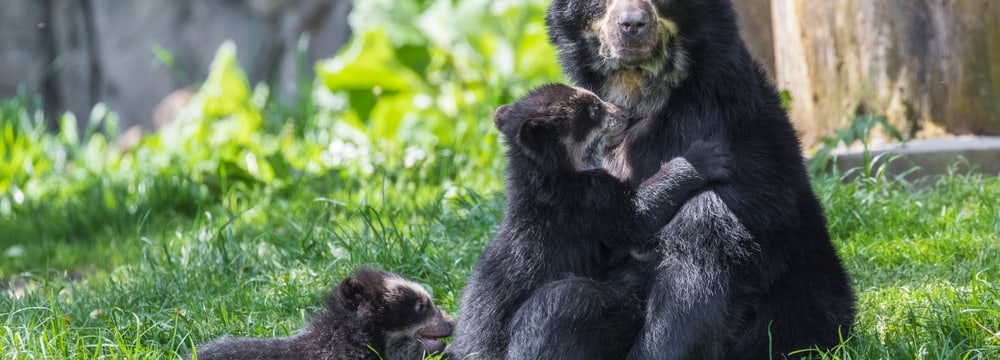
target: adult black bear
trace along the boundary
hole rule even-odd
[[[751,359],[781,357],[796,349],[835,346],[854,321],[854,300],[849,281],[829,237],[823,211],[809,183],[797,137],[776,92],[739,38],[735,15],[730,0],[553,0],[545,20],[566,75],[577,85],[592,90],[606,100],[636,112],[639,121],[631,127],[616,155],[606,159],[605,167],[636,185],[658,172],[661,163],[686,152],[696,141],[725,142],[734,157],[731,182],[715,185],[691,198],[658,232],[661,261],[652,278],[652,291],[646,301],[645,324],[628,355],[629,359]],[[564,289],[562,294],[548,294],[549,307],[558,308],[559,301],[573,302],[578,294]],[[544,322],[560,322],[559,314],[536,317],[534,327],[544,327]],[[549,335],[548,344],[578,335],[567,332]]]
[[[683,156],[659,166],[658,174],[634,189],[600,168],[607,150],[618,145],[626,128],[626,116],[615,106],[603,101],[590,91],[563,85],[546,85],[535,90],[514,104],[497,108],[494,120],[507,142],[506,196],[505,216],[497,232],[480,257],[464,291],[455,338],[447,351],[452,359],[500,359],[534,351],[526,347],[519,348],[516,354],[507,354],[507,343],[512,331],[526,336],[519,324],[512,329],[513,318],[533,317],[539,307],[549,303],[547,294],[566,288],[588,291],[591,296],[578,297],[578,302],[560,305],[578,310],[568,312],[584,315],[578,319],[567,319],[559,324],[598,324],[593,329],[607,346],[589,353],[590,358],[616,359],[627,351],[641,324],[641,313],[637,303],[629,302],[629,293],[586,279],[604,279],[608,262],[633,249],[643,249],[654,228],[665,222],[690,195],[713,181],[723,181],[728,177],[729,155],[720,144],[699,143]],[[540,287],[542,293],[537,297],[530,296]],[[591,281],[584,286],[574,286],[582,281]],[[529,310],[518,311],[525,302]],[[604,333],[602,329],[615,329],[613,333]]]
[[[454,326],[453,321],[434,305],[428,293],[420,286],[392,273],[368,269],[361,269],[351,276],[343,280],[327,299],[325,309],[314,317],[306,328],[293,337],[273,339],[223,338],[196,348],[196,355],[199,360],[268,360],[291,359],[335,360],[378,359],[405,360],[419,360],[426,354],[442,351],[446,345],[437,339],[450,336]]]

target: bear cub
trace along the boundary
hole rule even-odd
[[[425,354],[441,352],[446,345],[438,339],[451,335],[454,325],[449,316],[435,306],[428,292],[419,285],[393,273],[370,269],[361,269],[342,281],[327,298],[326,305],[299,334],[288,338],[266,339],[234,338],[225,337],[198,347],[192,357],[202,360],[269,359],[314,359],[318,360],[379,359],[405,360],[422,359]]]
[[[447,350],[452,359],[500,359],[506,356],[515,316],[532,316],[533,310],[518,311],[526,302],[543,306],[542,298],[528,302],[529,298],[548,283],[574,278],[606,280],[614,258],[650,248],[651,225],[658,225],[670,218],[689,195],[713,182],[727,181],[729,165],[729,154],[718,144],[701,143],[686,154],[664,164],[661,173],[635,188],[614,177],[602,168],[605,154],[619,145],[628,126],[628,115],[621,109],[584,89],[558,84],[540,86],[515,103],[498,108],[494,116],[495,125],[502,133],[508,146],[505,189],[507,197],[503,219],[496,233],[482,253],[464,289],[455,341]],[[638,297],[628,285],[611,290],[597,288],[595,292],[628,299]],[[626,325],[618,334],[626,336],[640,327],[639,316],[629,319],[616,319]],[[601,304],[625,304],[629,301],[607,301],[600,299]],[[609,314],[622,312],[617,309],[601,309]],[[619,355],[627,350],[608,347]],[[644,284],[635,284],[639,290]]]

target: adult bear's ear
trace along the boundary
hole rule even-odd
[[[511,109],[511,105],[503,105],[496,109],[494,116],[494,122],[497,129],[502,130],[503,126],[506,124],[508,115]]]

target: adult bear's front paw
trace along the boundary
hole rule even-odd
[[[707,182],[726,182],[731,179],[733,162],[732,155],[725,143],[714,141],[695,141],[688,149],[683,156]]]

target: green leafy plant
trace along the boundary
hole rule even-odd
[[[26,94],[10,99],[0,100],[0,194],[6,194],[21,191],[28,179],[39,173],[46,173],[53,166],[51,158],[46,156],[48,144],[52,139],[47,136],[44,120],[40,111],[32,112]]]
[[[349,126],[361,138],[344,139],[349,142],[381,141],[377,145],[391,153],[400,151],[401,144],[418,147],[434,157],[440,149],[471,143],[478,144],[461,156],[472,160],[469,165],[481,165],[494,161],[497,147],[497,138],[490,120],[496,105],[509,102],[535,85],[561,79],[553,48],[548,43],[542,21],[545,3],[537,0],[498,2],[476,0],[462,2],[440,1],[428,2],[410,1],[395,2],[375,1],[359,4],[352,14],[352,27],[356,35],[350,44],[336,57],[317,65],[318,83],[317,104],[339,123]]]
[[[874,130],[879,129],[893,140],[904,141],[902,134],[891,124],[885,116],[865,114],[854,117],[846,128],[837,130],[833,136],[821,138],[822,145],[809,161],[808,170],[814,177],[826,173],[830,168],[835,158],[834,152],[840,146],[850,146],[856,143],[862,143],[862,166],[860,170],[862,177],[867,178],[880,177],[884,175],[885,168],[884,164],[891,160],[892,154],[888,153],[873,156],[870,144],[871,135]],[[883,166],[879,169],[877,165],[884,158]]]
[[[277,150],[270,138],[261,136],[263,103],[251,88],[244,72],[237,62],[235,44],[226,41],[219,49],[210,67],[208,77],[176,120],[162,129],[144,144],[145,149],[160,153],[153,157],[157,166],[150,171],[168,171],[172,168],[182,170],[196,182],[207,184],[217,192],[222,193],[235,184],[251,185],[275,180],[274,169],[268,160]]]

